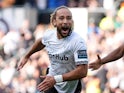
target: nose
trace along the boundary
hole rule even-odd
[[[63,21],[63,23],[67,23],[69,21],[65,18]]]

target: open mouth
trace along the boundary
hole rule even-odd
[[[62,27],[62,32],[63,34],[67,34],[69,31],[69,27]]]
[[[59,29],[58,30],[59,33],[62,37],[66,37],[70,35],[71,30],[69,26],[64,26]]]
[[[62,30],[66,31],[70,28],[67,27],[62,27]]]

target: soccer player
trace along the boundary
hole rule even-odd
[[[89,66],[90,69],[95,70],[99,69],[101,66],[107,63],[112,62],[121,58],[122,56],[123,58],[124,52],[124,43],[110,53],[106,56],[104,58],[100,58],[99,54],[98,56],[97,54],[98,59],[90,63]]]
[[[33,53],[37,52],[44,48],[47,50],[50,60],[51,63],[48,70],[48,74],[45,76],[41,76],[44,80],[37,86],[38,90],[47,93],[80,93],[81,91],[81,79],[87,76],[88,67],[88,63],[87,50],[86,44],[83,38],[75,32],[73,30],[73,23],[72,14],[70,10],[65,6],[60,6],[62,7],[58,7],[51,15],[51,21],[52,25],[56,28],[52,31],[49,31],[49,30],[44,33],[43,37],[35,42],[32,47],[20,61],[17,70],[19,70],[25,65],[27,61]]]

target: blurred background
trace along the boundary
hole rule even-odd
[[[16,71],[16,68],[20,59],[26,52],[34,42],[36,40],[41,37],[46,29],[52,29],[52,26],[50,24],[50,15],[54,10],[58,6],[64,5],[69,7],[73,14],[74,20],[74,25],[75,23],[74,29],[86,40],[88,49],[89,62],[93,61],[93,60],[97,59],[97,54],[100,54],[101,57],[103,57],[116,48],[122,43],[124,42],[124,0],[0,0],[0,93],[39,93],[36,88],[37,84],[39,84],[42,80],[39,75],[46,75],[46,69],[50,64],[48,56],[45,50],[43,50],[37,53],[33,54],[28,62],[20,72]],[[82,80],[82,93],[124,93],[124,57],[115,62],[109,63],[103,66],[99,69],[95,71],[88,70],[88,76]]]

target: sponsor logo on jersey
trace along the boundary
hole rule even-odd
[[[87,54],[86,50],[78,50],[77,52],[78,58],[87,58]]]
[[[69,58],[66,56],[65,55],[61,56],[58,54],[54,54],[56,55],[49,54],[49,57],[55,59],[64,61],[68,61]]]

